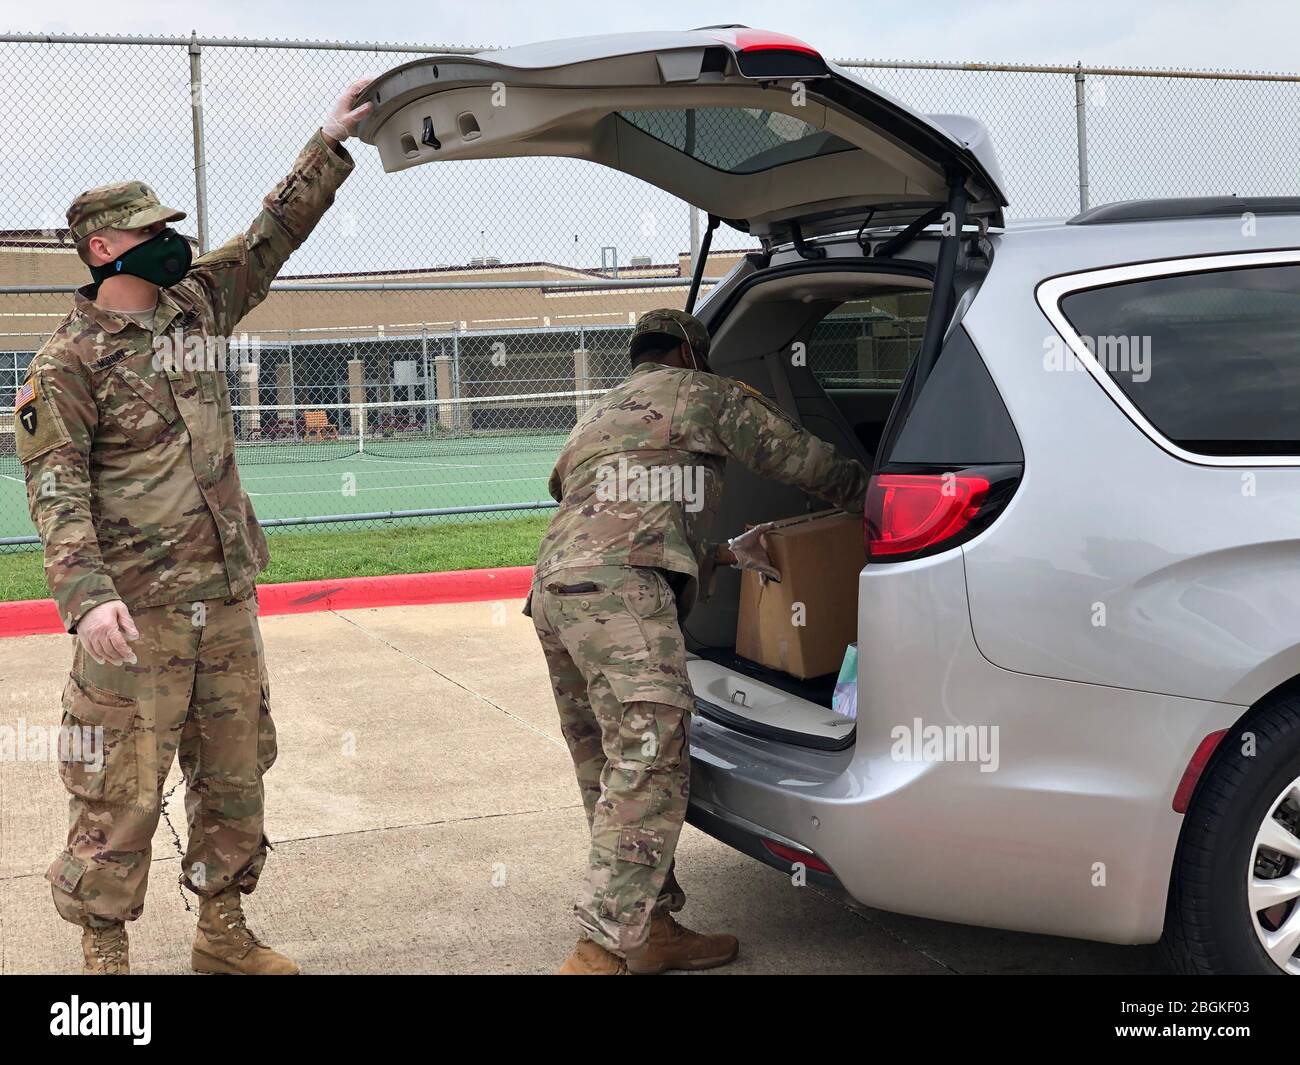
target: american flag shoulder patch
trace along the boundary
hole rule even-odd
[[[16,411],[20,409],[28,403],[35,399],[35,389],[34,382],[28,381],[23,384],[15,396],[14,409]]]

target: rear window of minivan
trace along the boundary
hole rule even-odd
[[[899,389],[920,347],[931,296],[929,290],[909,289],[878,294],[846,302],[819,321],[807,339],[807,363],[820,385],[829,392],[838,389],[877,389],[895,391]]]
[[[1248,267],[1150,278],[1072,293],[1062,298],[1060,309],[1114,383],[1159,433],[1185,450],[1216,456],[1300,454],[1300,265]]]

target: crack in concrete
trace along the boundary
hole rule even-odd
[[[543,814],[583,808],[581,803],[545,808],[478,814],[391,826],[378,826],[335,833],[288,838],[277,841],[277,846],[285,843],[304,842],[320,839],[342,838],[348,836],[357,836],[379,832],[394,831],[425,827],[434,827],[501,818]]]
[[[905,936],[899,934],[875,918],[864,908],[847,902],[842,897],[814,886],[813,890],[821,897],[834,904],[854,917],[864,922],[909,950],[927,959],[953,975],[964,975],[963,971],[949,964],[926,949],[915,944]]]
[[[387,639],[370,630],[338,611],[330,611],[337,617],[356,628],[361,632],[392,650],[464,691],[468,694],[492,707],[513,721],[567,752],[567,745],[560,740],[508,710],[485,695],[450,676],[426,661],[396,645]]]

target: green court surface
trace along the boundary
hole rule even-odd
[[[355,440],[253,443],[236,447],[241,479],[260,520],[510,504],[548,500],[547,479],[565,437],[563,435],[489,435],[444,439],[367,439],[361,452]],[[34,535],[28,512],[21,470],[11,456],[0,462],[0,537]],[[291,526],[294,531],[362,529],[376,524],[372,521]],[[446,520],[482,520],[491,514],[468,514]]]

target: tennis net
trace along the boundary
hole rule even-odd
[[[585,390],[433,400],[243,406],[233,408],[237,458],[240,464],[329,461],[360,455],[393,459],[430,457],[445,454],[555,450],[582,414],[604,390]]]
[[[233,406],[237,461],[242,465],[265,463],[325,462],[363,455],[386,459],[423,458],[445,455],[542,451],[555,452],[581,415],[604,390],[535,393],[434,400]],[[12,414],[0,417],[0,469],[13,476],[19,472]]]

